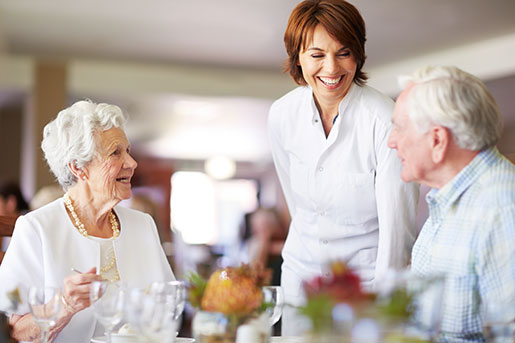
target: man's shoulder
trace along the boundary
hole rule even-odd
[[[479,194],[477,194],[482,200],[481,202],[486,206],[498,208],[501,207],[515,204],[515,165],[503,158],[498,158],[495,163],[491,164],[486,172],[479,176],[475,185],[478,189]]]

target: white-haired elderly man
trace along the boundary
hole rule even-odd
[[[414,181],[432,187],[426,198],[429,208],[429,217],[422,229],[412,251],[412,270],[417,274],[446,273],[443,315],[440,341],[445,342],[484,342],[480,309],[485,304],[513,304],[515,297],[515,166],[499,153],[495,145],[502,131],[502,119],[494,99],[484,84],[477,78],[455,67],[424,67],[415,72],[412,76],[400,78],[404,88],[397,100],[393,117],[393,127],[388,140],[389,148],[396,149],[403,166],[401,177],[406,182]],[[505,320],[514,321],[513,312],[507,311]]]

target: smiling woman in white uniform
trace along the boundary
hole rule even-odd
[[[150,216],[141,212],[116,205],[122,200],[131,197],[131,178],[138,163],[130,156],[130,145],[124,131],[125,117],[118,106],[80,101],[59,113],[57,117],[45,127],[42,148],[49,166],[66,193],[64,197],[23,216],[17,220],[12,240],[0,268],[0,294],[6,294],[10,286],[18,285],[26,289],[31,286],[47,286],[63,288],[62,309],[56,324],[50,331],[49,340],[55,342],[70,342],[89,343],[91,337],[103,334],[104,328],[96,322],[89,301],[89,286],[92,281],[103,279],[114,281],[120,280],[130,287],[145,287],[154,281],[167,281],[175,279],[161,246],[155,224]],[[13,336],[21,341],[32,341],[40,339],[40,330],[33,320],[25,302],[11,315],[10,322],[13,326]],[[71,268],[79,269],[83,274],[72,273]]]
[[[401,164],[394,151],[386,146],[391,124],[393,100],[365,84],[367,77],[362,69],[366,57],[364,47],[366,38],[364,22],[356,7],[342,0],[308,1],[301,3],[292,11],[284,37],[288,57],[286,69],[300,86],[273,103],[269,116],[269,136],[274,162],[292,219],[283,253],[282,282],[287,304],[302,305],[304,297],[301,287],[302,281],[318,275],[327,275],[327,262],[338,259],[346,261],[360,274],[364,287],[373,287],[373,282],[390,268],[401,268],[407,266],[416,233],[415,220],[418,195],[418,185],[403,183],[400,178]],[[303,326],[293,322],[295,314],[290,308],[286,308],[283,317],[283,335],[299,334]]]

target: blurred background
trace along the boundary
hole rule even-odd
[[[44,188],[50,197],[57,196],[47,186],[56,185],[44,162],[40,148],[43,127],[62,109],[80,99],[117,104],[129,115],[128,134],[139,166],[133,181],[134,197],[125,204],[151,213],[156,220],[165,249],[178,276],[190,269],[202,270],[251,260],[250,247],[252,214],[261,208],[273,209],[277,215],[275,224],[264,221],[274,228],[274,240],[280,244],[284,239],[289,218],[276,177],[267,143],[266,122],[269,107],[273,101],[296,86],[282,71],[282,63],[286,57],[283,45],[283,34],[289,14],[299,0],[148,0],[73,1],[67,0],[0,0],[0,146],[2,150],[0,178],[14,180],[20,184],[25,197],[31,201]],[[369,84],[395,98],[399,91],[395,77],[426,64],[453,64],[480,77],[494,94],[505,120],[505,131],[498,148],[505,154],[515,154],[515,0],[389,0],[375,1],[353,0],[367,23],[367,61],[364,68],[370,77]],[[276,259],[278,251],[271,252]]]

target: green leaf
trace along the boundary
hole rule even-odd
[[[190,272],[186,277],[189,283],[188,290],[188,298],[190,303],[193,307],[200,308],[203,295],[207,284],[207,280],[206,280],[201,276],[194,272]]]
[[[333,300],[327,295],[321,294],[310,298],[306,305],[299,308],[299,312],[304,315],[310,319],[312,324],[312,328],[314,332],[320,332],[327,331],[332,329],[332,310],[335,304]]]

